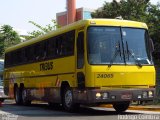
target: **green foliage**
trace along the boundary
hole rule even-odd
[[[147,24],[149,28],[149,32],[152,39],[154,40],[155,46],[156,51],[160,51],[160,4],[156,4],[158,5],[150,5],[150,7],[148,9],[148,13],[146,19],[146,21],[145,21]]]
[[[44,27],[32,21],[29,21],[29,23],[30,23],[37,27],[39,30],[35,30],[31,32],[29,32],[29,37],[28,35],[27,39],[31,39],[39,36],[47,33],[51,31],[57,30],[55,29],[60,27],[58,26],[56,21],[54,20],[50,21],[53,23],[51,24],[49,24]]]
[[[116,2],[116,0],[113,0],[111,3],[107,2],[104,3],[104,5],[93,13],[92,12],[92,17],[97,18],[115,18],[119,16],[122,16],[123,19],[132,20],[143,22],[147,23],[147,24],[149,28],[150,37],[153,39],[155,46],[156,51],[159,51],[160,53],[160,6],[159,2],[157,5],[152,5],[150,2],[150,0],[121,0],[120,2]]]
[[[146,12],[149,2],[149,0],[122,0],[119,2],[118,2],[115,0],[113,0],[111,3],[107,2],[105,2],[105,3],[102,8],[101,8],[97,10],[96,11],[96,12],[91,15],[96,18],[98,17],[105,18],[115,18],[119,16],[121,16],[125,19],[138,20],[136,19],[141,20],[146,14],[145,10]]]
[[[4,25],[0,27],[0,56],[3,56],[4,54],[4,50],[8,47],[10,47],[19,43],[20,43],[20,37],[17,32],[13,30],[13,28],[9,25]]]

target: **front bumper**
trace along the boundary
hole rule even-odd
[[[118,89],[110,90],[112,89],[107,90],[93,89],[78,90],[76,89],[73,90],[73,96],[74,102],[79,103],[89,104],[104,103],[109,103],[125,101],[150,101],[154,99],[155,95],[155,88],[149,88],[145,89]],[[108,96],[104,98],[103,94],[105,93],[106,95],[106,92]],[[148,94],[151,93],[152,90],[153,94],[151,98],[151,95]]]

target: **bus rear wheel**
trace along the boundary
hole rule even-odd
[[[79,107],[79,104],[74,103],[73,98],[73,93],[71,88],[70,87],[66,87],[63,92],[62,100],[62,104],[65,110],[69,112],[75,112],[75,109],[77,111]]]
[[[15,87],[14,95],[15,97],[15,101],[17,105],[20,105],[22,102],[22,98],[20,89],[17,87]]]
[[[4,98],[0,98],[0,102],[4,102],[5,99]]]
[[[128,108],[130,104],[131,103],[127,101],[125,102],[121,102],[113,103],[113,107],[116,111],[116,112],[120,113],[126,111]]]

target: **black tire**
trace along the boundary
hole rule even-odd
[[[64,91],[63,89],[62,101],[62,105],[65,110],[69,112],[76,112],[79,108],[79,104],[74,103],[73,98],[73,93],[71,88],[67,86],[68,87],[65,87]]]
[[[31,103],[31,102],[27,97],[27,92],[25,88],[23,87],[21,88],[22,98],[22,104],[27,106],[28,105],[32,104]]]
[[[121,102],[113,103],[113,107],[116,111],[116,112],[120,113],[126,111],[128,108],[130,104],[131,103],[127,101],[125,102]]]
[[[17,105],[20,105],[22,102],[22,95],[20,89],[17,87],[16,86],[14,93],[15,101]]]
[[[0,98],[0,102],[4,102],[5,99],[4,98]]]

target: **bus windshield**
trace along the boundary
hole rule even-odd
[[[89,64],[125,64],[136,65],[134,64],[141,65],[148,65],[152,64],[151,56],[149,46],[149,39],[147,31],[145,29],[135,28],[115,27],[100,27],[97,26],[93,27],[89,27],[87,32],[88,40],[88,58]]]

